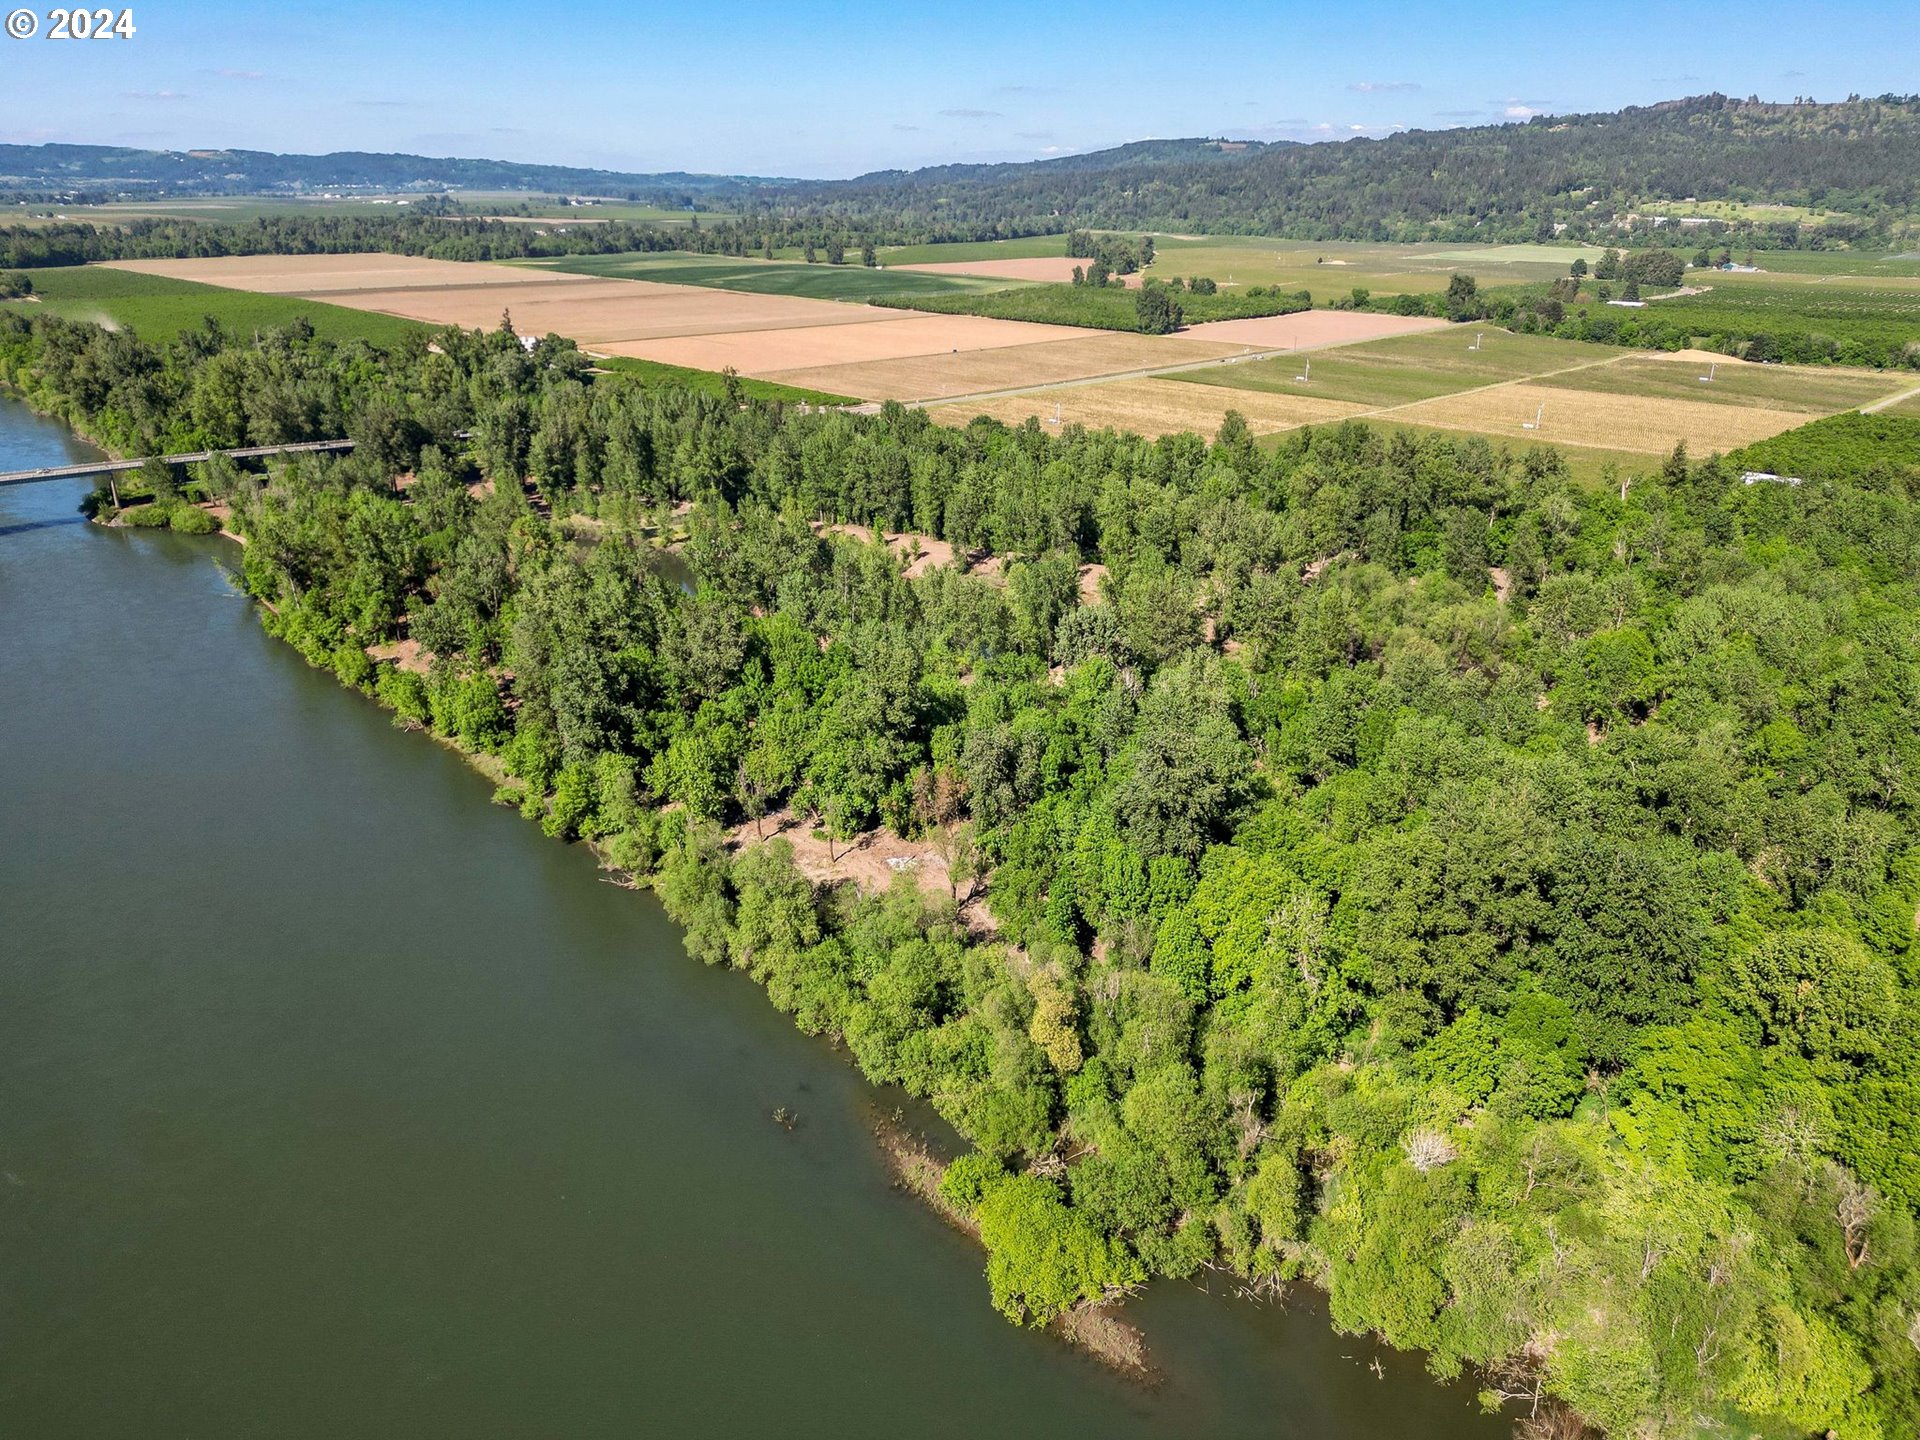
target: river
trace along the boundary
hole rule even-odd
[[[1315,1297],[1261,1307],[1184,1284],[1158,1284],[1128,1307],[1168,1380],[1147,1391],[991,1311],[975,1247],[892,1187],[869,1133],[874,1093],[840,1055],[795,1031],[747,979],[693,963],[653,899],[604,883],[590,858],[494,805],[479,775],[267,638],[224,574],[231,542],[85,526],[75,512],[86,481],[0,488],[0,1431],[18,1437],[586,1437],[1277,1437],[1281,1440],[1498,1440],[1507,1426],[1475,1411],[1469,1386],[1431,1383],[1417,1360],[1333,1333]],[[64,431],[0,397],[0,471],[90,454]]]

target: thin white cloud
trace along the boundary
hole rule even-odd
[[[229,79],[249,81],[256,81],[266,79],[265,73],[257,70],[225,68],[213,72],[218,76]]]
[[[167,89],[153,91],[122,91],[123,98],[139,101],[166,102],[182,101],[191,97],[186,93]]]
[[[1347,88],[1351,91],[1364,94],[1385,93],[1415,93],[1421,89],[1420,83],[1407,81],[1362,81],[1349,84]]]
[[[942,116],[950,118],[973,119],[1000,118],[1002,112],[975,108],[962,108],[946,108],[937,113]]]

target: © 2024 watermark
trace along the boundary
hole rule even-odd
[[[102,41],[131,40],[137,33],[132,9],[51,8],[42,13],[30,8],[14,8],[7,14],[4,24],[6,34],[13,39],[28,40],[37,36],[50,40]]]

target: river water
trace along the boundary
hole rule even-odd
[[[479,775],[267,638],[225,577],[232,542],[84,526],[75,511],[86,481],[0,489],[0,1435],[27,1437],[758,1437],[1279,1437],[1283,1440],[1496,1440],[1507,1427],[1476,1412],[1468,1387],[1434,1385],[1416,1360],[1333,1334],[1312,1296],[1280,1308],[1162,1283],[1129,1306],[1168,1381],[1148,1391],[994,1315],[974,1246],[891,1186],[868,1131],[875,1095],[839,1055],[794,1030],[746,979],[693,963],[653,900],[604,883],[589,858],[496,806]],[[0,397],[0,471],[86,456],[66,432]],[[769,1118],[782,1105],[801,1117],[791,1133]]]

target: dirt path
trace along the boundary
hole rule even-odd
[[[1873,413],[1889,408],[1911,398],[1920,397],[1920,386],[1889,396],[1873,403],[1860,407],[1860,413],[1866,414]]]

